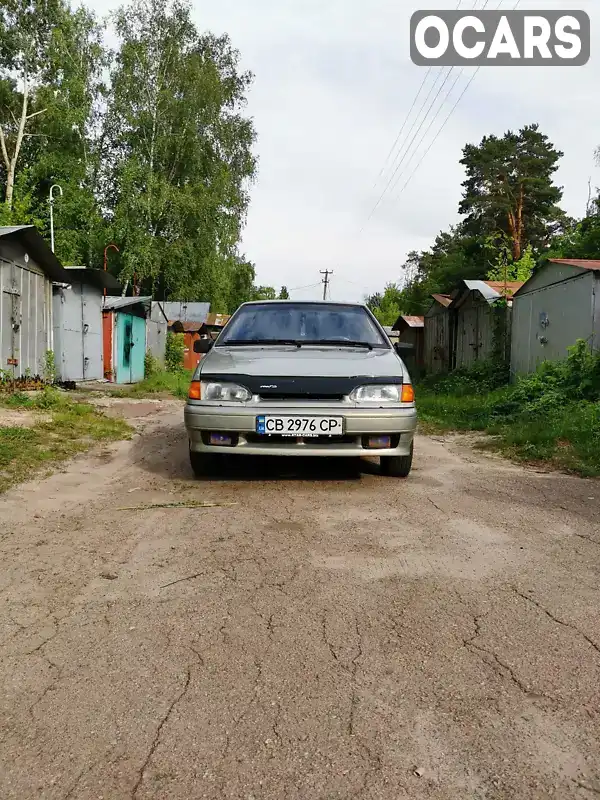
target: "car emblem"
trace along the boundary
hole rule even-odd
[[[276,389],[278,388],[277,385],[262,385],[261,384],[260,389]]]

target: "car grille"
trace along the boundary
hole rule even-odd
[[[301,393],[297,392],[282,392],[278,393],[274,392],[270,392],[259,395],[261,399],[272,401],[282,400],[283,401],[295,400],[330,401],[339,401],[343,400],[344,396],[343,394],[325,394],[321,392],[305,392]]]
[[[295,443],[303,441],[310,445],[321,445],[338,446],[342,444],[355,444],[357,440],[357,436],[347,435],[331,437],[327,436],[319,437],[289,437],[277,435],[276,434],[267,436],[253,433],[248,433],[244,435],[249,444],[259,444],[267,446],[270,445],[275,446]]]

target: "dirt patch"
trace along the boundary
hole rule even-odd
[[[563,475],[543,475],[428,437],[417,437],[414,470],[406,481],[386,479],[364,463],[362,475],[349,481],[337,459],[323,459],[319,479],[310,459],[289,459],[282,469],[248,458],[243,479],[192,480],[180,404],[142,420],[134,441],[110,445],[111,461],[87,453],[45,481],[21,485],[0,499],[0,709],[4,722],[0,746],[0,798],[85,798],[287,800],[359,797],[363,800],[579,800],[597,793],[600,779],[600,626],[599,510],[595,483]],[[211,508],[176,506],[181,501],[235,504]],[[159,509],[120,511],[122,507],[162,505]]]
[[[99,397],[86,397],[85,401],[110,417],[124,419],[131,421],[155,416],[173,409],[181,407],[181,402],[173,399],[134,398],[109,396],[101,396]]]
[[[51,416],[47,414],[36,414],[26,410],[21,410],[0,408],[0,427],[23,428],[30,428],[39,423],[47,422],[51,420]]]

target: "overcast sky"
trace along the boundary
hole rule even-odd
[[[460,70],[455,68],[398,172],[399,184],[392,183],[373,217],[364,224],[392,174],[393,156],[381,178],[379,174],[428,69],[411,64],[409,53],[409,19],[415,9],[456,8],[456,0],[218,0],[193,0],[195,20],[201,30],[228,33],[242,57],[242,66],[255,74],[247,111],[254,119],[258,135],[256,150],[260,163],[243,240],[244,254],[256,264],[259,283],[292,288],[318,283],[321,270],[332,269],[331,298],[358,301],[368,292],[381,290],[387,282],[400,280],[403,261],[409,250],[429,248],[438,232],[456,222],[463,174],[459,161],[463,144],[536,122],[564,154],[556,181],[564,187],[563,207],[573,216],[584,213],[590,177],[595,187],[600,184],[600,170],[594,165],[593,152],[600,143],[600,59],[600,3],[596,0],[521,0],[519,10],[586,9],[592,21],[592,57],[585,67],[485,67],[480,70],[405,190],[399,193],[474,72],[471,66],[462,73],[419,149],[410,157]],[[320,286],[292,292],[296,299],[319,298]],[[118,0],[97,0],[92,4],[99,13],[116,8]],[[419,109],[439,71],[437,67],[431,74],[412,115]],[[488,0],[488,8],[513,9],[516,0]],[[483,7],[485,0],[463,0],[462,8]]]

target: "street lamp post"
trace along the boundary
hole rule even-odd
[[[107,253],[109,249],[113,249],[117,252],[120,252],[118,247],[113,243],[111,243],[104,248],[104,270],[106,273],[107,269]],[[106,287],[104,290],[104,297],[106,297]]]
[[[63,196],[63,191],[61,186],[57,184],[51,186],[49,194],[50,216],[51,248],[54,253],[55,246],[54,248],[54,233],[53,210],[53,204],[54,200],[53,191],[54,189],[58,189],[61,197]]]

